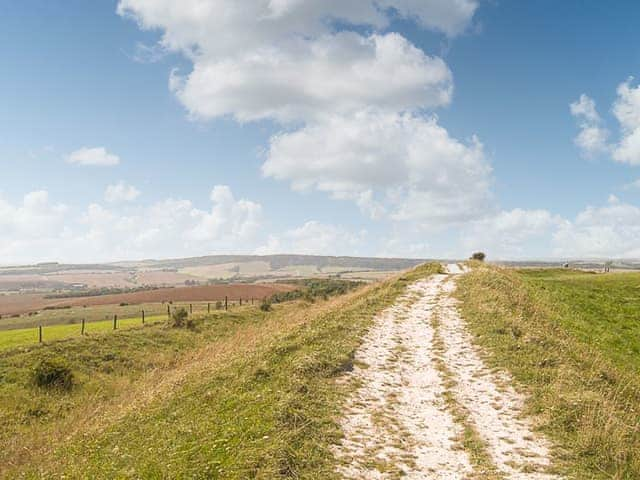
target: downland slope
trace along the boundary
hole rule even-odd
[[[524,415],[537,421],[531,427],[551,440],[554,473],[568,479],[640,479],[640,387],[638,377],[636,306],[638,275],[591,275],[557,271],[516,271],[476,264],[470,273],[459,276],[455,292],[444,275],[427,284],[424,279],[442,270],[439,264],[421,266],[403,275],[326,300],[298,300],[275,305],[268,312],[249,306],[201,317],[193,330],[158,325],[0,353],[0,478],[172,478],[276,479],[281,478],[334,479],[350,477],[343,458],[334,449],[350,434],[341,423],[349,401],[364,384],[346,380],[354,374],[374,375],[377,363],[361,364],[362,354],[389,343],[398,372],[384,368],[382,373],[423,381],[425,336],[430,334],[437,358],[430,371],[445,375],[440,399],[423,397],[453,414],[460,438],[440,437],[455,459],[455,442],[469,456],[461,471],[474,473],[474,478],[537,478],[513,469],[509,457],[496,464],[492,444],[480,438],[482,415],[475,405],[489,400],[466,395],[464,377],[473,384],[508,373],[509,382],[500,395],[513,388],[524,395]],[[74,386],[68,391],[44,389],[34,386],[31,372],[41,361],[54,358],[66,362],[75,376]],[[377,470],[377,478],[431,478],[436,469],[423,476],[411,474],[411,469],[429,464],[428,451],[415,461],[401,452],[412,452],[412,444],[393,443],[390,447],[401,450],[397,466],[366,463],[361,468]],[[404,401],[403,380],[384,385],[391,410]],[[385,311],[397,312],[391,335],[385,334]],[[511,409],[496,409],[496,416],[519,422]],[[375,325],[382,327],[381,343],[366,343],[377,332]],[[428,444],[434,439],[419,429],[414,437]],[[434,315],[430,320],[421,313],[435,305]],[[495,445],[499,447],[510,439],[495,435]],[[490,366],[492,371],[472,367],[482,362]],[[400,423],[380,417],[393,429]],[[459,345],[466,357],[456,357]],[[452,292],[461,303],[451,303]],[[470,354],[482,352],[482,361]]]
[[[0,475],[4,478],[201,478],[336,478],[330,447],[341,435],[336,422],[341,404],[350,387],[336,382],[336,378],[351,368],[354,353],[374,316],[396,300],[410,282],[439,270],[440,265],[427,265],[385,283],[370,285],[330,300],[297,301],[276,305],[268,313],[251,306],[205,316],[194,331],[157,325],[114,333],[107,336],[57,342],[41,347],[8,351],[0,355]],[[64,360],[75,376],[75,385],[70,391],[44,390],[32,384],[32,368],[44,359]]]

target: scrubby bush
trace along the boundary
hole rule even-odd
[[[267,312],[271,311],[272,307],[271,303],[267,300],[263,300],[260,306],[260,310],[266,312]]]
[[[471,259],[483,262],[485,260],[486,256],[484,252],[476,252],[472,254]]]
[[[175,310],[171,316],[170,323],[171,328],[181,328],[185,327],[187,320],[189,316],[188,311],[184,308],[180,308]]]
[[[215,305],[216,310],[221,310],[223,307],[223,305],[221,301],[217,301]]]
[[[68,391],[72,389],[74,385],[74,376],[70,367],[63,360],[45,359],[36,365],[32,373],[32,379],[34,384],[40,388],[49,389],[55,389],[64,391]]]

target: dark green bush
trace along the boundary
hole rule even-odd
[[[187,320],[189,316],[188,311],[184,308],[179,308],[174,311],[171,317],[170,322],[170,326],[173,328],[181,328],[185,327]]]
[[[45,359],[38,363],[33,370],[32,375],[33,383],[40,388],[49,389],[54,389],[68,391],[72,389],[74,385],[74,376],[70,367],[63,360]]]
[[[266,312],[271,311],[272,307],[271,303],[268,300],[264,299],[260,306],[260,310]]]

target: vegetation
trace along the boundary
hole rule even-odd
[[[310,478],[336,478],[330,446],[340,435],[335,421],[350,387],[347,383],[336,382],[336,377],[352,367],[353,355],[375,314],[396,300],[409,282],[439,270],[439,265],[422,266],[402,278],[362,288],[325,301],[318,301],[301,308],[299,301],[273,305],[269,316],[251,307],[215,312],[205,318],[199,334],[158,325],[113,333],[100,339],[76,339],[26,351],[16,350],[0,355],[0,443],[0,468],[5,478],[222,478],[239,479]],[[36,392],[23,381],[22,372],[46,355],[66,360],[77,377],[77,386],[66,396],[51,396]]]
[[[326,299],[331,296],[342,295],[363,285],[363,282],[330,278],[326,279],[318,278],[313,279],[293,280],[285,282],[288,284],[300,286],[301,288],[287,292],[280,292],[273,295],[269,298],[271,303],[278,303],[300,299],[304,299],[308,301],[312,301],[317,298],[321,298]]]
[[[189,315],[188,311],[184,308],[176,308],[172,314],[169,323],[171,327],[176,328],[181,328],[185,327],[187,319],[188,319]]]
[[[494,366],[508,369],[522,388],[530,393],[528,404],[529,413],[538,415],[541,428],[559,445],[558,460],[570,478],[583,479],[640,479],[640,390],[639,371],[640,327],[637,321],[640,311],[638,292],[640,274],[616,274],[598,275],[566,270],[531,270],[515,271],[485,266],[476,262],[474,271],[460,279],[458,295],[462,302],[462,312],[477,340],[488,352],[488,362]]]
[[[19,347],[28,347],[37,346],[39,340],[39,336],[37,326],[32,328],[8,330],[0,331],[0,352]],[[46,345],[51,342],[80,336],[81,332],[81,325],[76,323],[71,324],[49,326],[43,327],[43,339]],[[113,328],[113,319],[96,322],[86,323],[85,328],[85,334],[89,335],[93,335],[112,332]],[[127,329],[141,326],[141,317],[127,318],[118,320],[118,329]],[[166,314],[159,316],[147,316],[145,321],[149,324],[166,320]]]
[[[32,378],[35,385],[41,388],[48,389],[54,389],[66,391],[71,390],[74,384],[74,376],[70,367],[64,362],[60,360],[47,358],[40,361],[33,370]]]
[[[476,252],[472,254],[471,259],[476,261],[483,262],[486,258],[486,254],[483,252]]]
[[[155,290],[160,288],[156,286],[142,286],[138,287],[129,287],[125,288],[115,287],[106,287],[94,289],[82,289],[59,293],[56,293],[45,295],[44,298],[49,299],[64,299],[69,298],[90,297],[110,295],[133,293]]]

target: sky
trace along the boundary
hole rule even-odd
[[[640,2],[471,0],[164,0],[11,0],[0,3],[0,265],[48,261],[95,262],[232,253],[255,254],[285,253],[432,258],[465,258],[478,249],[495,259],[640,258],[640,86]]]

